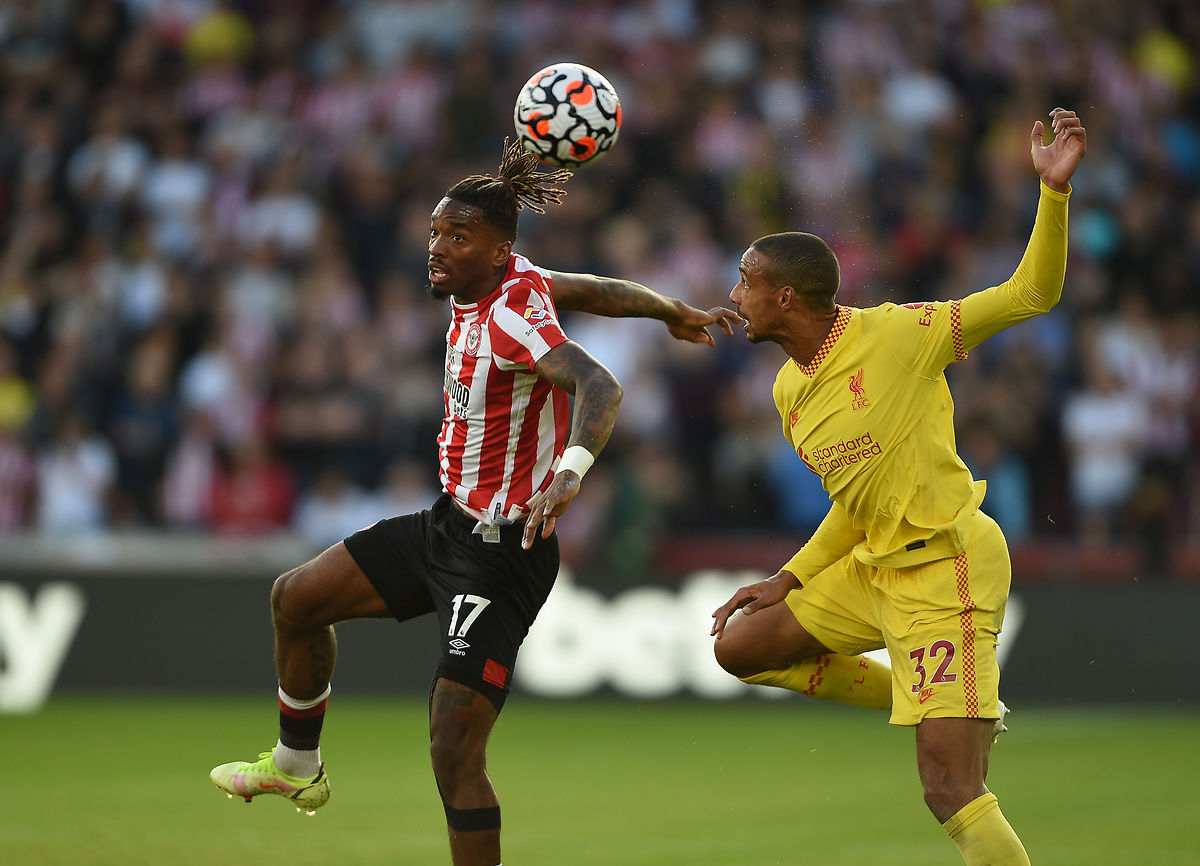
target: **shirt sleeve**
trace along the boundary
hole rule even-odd
[[[809,540],[782,568],[795,576],[803,584],[852,551],[859,542],[865,539],[865,533],[854,528],[844,508],[835,502]]]
[[[1043,184],[1033,230],[1024,255],[1013,276],[1003,283],[974,293],[960,300],[884,307],[886,326],[894,330],[888,340],[898,361],[913,372],[936,377],[948,364],[965,358],[969,350],[1002,330],[1049,311],[1060,298],[1065,276],[1067,253],[1067,219],[1069,194],[1056,192]]]
[[[532,291],[511,291],[493,308],[489,329],[492,351],[497,366],[506,370],[520,369],[532,372],[537,362],[550,350],[568,340],[558,320],[554,307],[541,295]]]
[[[965,352],[1004,329],[1050,310],[1060,299],[1065,277],[1067,257],[1067,225],[1069,193],[1059,193],[1043,185],[1034,227],[1024,255],[1013,276],[1006,283],[969,295],[960,302],[960,339]]]

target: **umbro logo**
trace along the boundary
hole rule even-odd
[[[466,655],[465,649],[466,650],[470,648],[470,644],[461,638],[455,638],[447,642],[450,648],[449,653],[456,655]]]

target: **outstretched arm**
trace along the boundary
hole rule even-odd
[[[1068,202],[1071,190],[1070,180],[1086,152],[1086,131],[1073,111],[1056,107],[1051,114],[1054,137],[1050,145],[1044,145],[1044,126],[1040,120],[1035,123],[1030,133],[1032,162],[1041,180],[1042,190],[1033,230],[1025,252],[1013,276],[1003,284],[967,296],[961,300],[961,327],[957,358],[965,357],[965,352],[1002,330],[1050,310],[1060,299],[1067,263],[1067,230]]]
[[[681,300],[667,297],[639,283],[622,279],[575,273],[551,272],[554,301],[559,309],[573,310],[611,317],[637,317],[657,319],[664,322],[673,337],[684,341],[716,345],[707,327],[715,324],[730,336],[733,332],[732,323],[742,321],[736,312],[722,307],[715,307],[707,311],[692,307]]]
[[[582,447],[594,458],[606,444],[614,427],[623,393],[622,387],[612,373],[576,343],[568,341],[547,352],[538,362],[535,369],[539,375],[574,395],[572,427],[566,448]],[[547,490],[533,503],[523,534],[522,546],[527,550],[531,547],[539,527],[544,523],[541,535],[546,538],[553,532],[557,517],[565,512],[580,488],[581,478],[579,472],[560,467]]]

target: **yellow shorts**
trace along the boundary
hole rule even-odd
[[[849,553],[786,598],[796,620],[829,650],[851,656],[886,646],[892,666],[892,725],[914,725],[928,717],[998,719],[999,668],[996,657],[997,636],[1002,626],[1011,579],[1011,563],[1003,533],[991,517],[978,513],[971,539],[962,555],[902,569],[866,566]]]

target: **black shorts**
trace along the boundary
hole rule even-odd
[[[480,691],[500,709],[509,691],[518,649],[551,590],[559,569],[559,547],[556,535],[543,540],[539,534],[530,550],[521,549],[524,524],[502,527],[498,544],[471,533],[477,522],[453,505],[449,495],[442,494],[429,510],[381,521],[344,539],[344,544],[399,622],[435,611],[440,624],[441,654],[434,680],[442,676]]]

